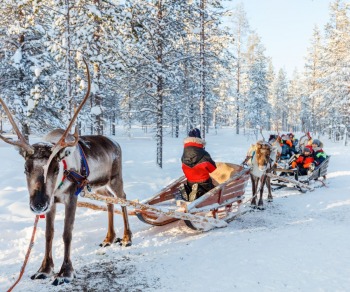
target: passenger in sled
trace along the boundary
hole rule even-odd
[[[323,143],[319,140],[318,139],[314,139],[312,142],[313,155],[315,162],[316,167],[320,165],[327,157],[326,153],[323,151],[322,146],[323,148]]]
[[[281,144],[282,150],[280,159],[282,160],[286,160],[291,158],[293,154],[294,154],[292,141],[290,139],[288,135],[282,135],[281,140]]]
[[[289,138],[292,143],[291,150],[292,153],[295,154],[298,152],[297,149],[296,149],[299,142],[298,139],[296,139],[294,134],[292,133],[288,133],[290,134],[287,134]]]
[[[313,156],[313,151],[308,147],[304,147],[302,152],[298,157],[298,158],[291,163],[291,167],[293,168],[297,168],[298,170],[298,174],[301,175],[307,175],[311,173],[314,170],[315,166],[315,160]]]
[[[205,149],[205,141],[201,137],[200,129],[194,128],[189,131],[188,136],[184,141],[184,147],[183,154],[181,159],[182,163],[182,169],[184,174],[187,179],[187,183],[180,185],[179,189],[184,200],[189,201],[193,201],[215,187],[209,174],[217,168],[209,153]]]

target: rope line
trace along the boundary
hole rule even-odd
[[[37,214],[35,218],[33,230],[30,242],[25,258],[24,262],[21,268],[20,273],[17,280],[16,281],[7,291],[8,292],[12,291],[14,287],[18,284],[22,277],[30,255],[32,248],[34,245],[35,234],[36,232],[37,226],[39,219],[40,216],[38,215]]]

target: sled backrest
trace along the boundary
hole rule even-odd
[[[219,162],[217,164],[216,162],[217,168],[214,172],[213,171],[210,175],[213,181],[213,184],[216,186],[226,181],[236,173],[242,170],[242,167],[238,165],[229,163]]]
[[[220,163],[216,163],[217,168],[211,175],[213,183],[216,187],[205,194],[191,203],[191,209],[195,208],[198,209],[212,205],[223,204],[229,200],[243,195],[245,191],[246,184],[250,176],[250,169],[235,164],[219,162]]]
[[[315,180],[321,177],[325,177],[327,175],[329,160],[330,160],[330,156],[326,156],[328,157],[317,167],[314,170],[308,178],[307,180],[310,181]]]

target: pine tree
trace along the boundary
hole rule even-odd
[[[257,35],[253,35],[252,41],[250,48],[250,56],[251,62],[248,75],[249,77],[249,90],[247,96],[246,113],[247,111],[247,122],[249,127],[256,129],[261,127],[266,129],[268,124],[268,118],[267,113],[269,112],[268,99],[268,90],[267,67],[267,59],[264,54],[265,49],[261,43],[260,39]]]
[[[286,74],[284,70],[280,69],[274,83],[273,88],[273,107],[274,127],[276,131],[287,131],[288,119],[288,106],[287,108],[288,100],[288,83]]]
[[[325,52],[323,55],[322,59],[324,74],[322,80],[324,97],[325,101],[323,105],[328,111],[328,124],[331,124],[331,129],[334,138],[336,133],[340,133],[344,125],[349,130],[349,110],[350,100],[349,93],[350,71],[350,58],[349,54],[350,46],[350,23],[348,14],[348,5],[340,0],[335,0],[330,7],[330,20],[327,24],[325,30]]]
[[[308,49],[308,53],[306,59],[305,69],[304,73],[306,86],[306,91],[305,93],[308,98],[308,103],[305,105],[310,112],[310,115],[303,117],[303,130],[312,132],[316,131],[320,131],[325,124],[325,118],[327,114],[326,109],[323,105],[324,103],[322,91],[322,78],[324,72],[322,66],[323,47],[322,42],[322,38],[318,27],[315,27],[313,33],[311,41],[311,45]]]
[[[23,2],[3,1],[0,6],[3,16],[0,21],[0,27],[3,33],[0,42],[1,49],[4,53],[1,59],[1,72],[3,83],[3,88],[2,93],[6,98],[9,105],[10,109],[14,110],[15,114],[25,136],[28,136],[32,132],[43,132],[60,124],[61,118],[60,113],[63,105],[51,98],[52,90],[52,77],[56,69],[54,66],[51,66],[52,59],[46,50],[45,41],[45,35],[49,29],[47,22],[47,18],[40,9],[36,0]],[[43,1],[39,5],[43,5],[47,2]]]
[[[244,55],[246,40],[249,30],[249,26],[246,14],[244,10],[243,4],[238,4],[235,9],[233,15],[234,22],[233,33],[235,40],[233,45],[235,57],[235,79],[235,102],[236,112],[235,114],[236,134],[239,134],[240,121],[241,117],[241,110],[242,97],[245,93],[243,87],[244,89],[244,84],[247,73],[247,67],[246,67]]]

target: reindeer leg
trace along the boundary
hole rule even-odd
[[[108,225],[107,234],[104,240],[103,241],[100,245],[101,247],[105,247],[109,246],[114,242],[116,238],[116,234],[114,228],[114,204],[107,204],[108,216]]]
[[[258,209],[263,210],[264,210],[263,201],[263,194],[264,188],[266,181],[266,177],[268,176],[264,175],[261,179],[260,195],[259,198],[258,205]]]
[[[271,178],[269,177],[267,177],[266,181],[268,192],[268,202],[273,202],[273,198],[271,190]]]
[[[43,260],[41,266],[37,272],[33,275],[31,277],[32,280],[37,279],[46,279],[47,277],[51,277],[54,273],[54,265],[52,257],[52,245],[54,234],[54,223],[56,212],[56,203],[54,203],[51,208],[49,212],[46,215],[46,227],[45,236],[46,240],[45,247],[45,255]]]
[[[68,283],[75,277],[75,273],[73,267],[70,256],[71,252],[72,231],[73,231],[77,201],[77,196],[71,193],[70,192],[68,202],[65,203],[65,213],[64,230],[63,234],[64,248],[64,257],[62,265],[60,270],[56,278],[52,284],[56,286],[64,283]]]
[[[257,187],[259,179],[260,178],[257,178],[251,175],[252,192],[252,198],[251,205],[254,209],[256,206],[256,201]]]
[[[116,174],[111,180],[110,185],[111,193],[115,196],[123,198],[126,198],[126,194],[124,193],[123,186],[123,182],[121,170],[121,166],[118,161],[116,164],[114,169]],[[119,243],[121,245],[126,247],[132,245],[132,233],[130,229],[128,218],[128,215],[126,206],[121,206],[124,224],[124,232],[123,237],[122,239],[118,237],[115,241],[115,243]]]
[[[132,245],[132,233],[130,229],[129,223],[127,210],[126,206],[122,206],[122,211],[124,223],[124,230],[123,239],[121,240],[117,240],[121,245],[126,247]]]

